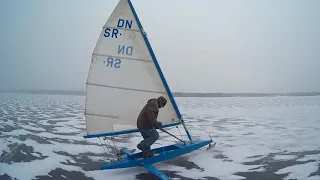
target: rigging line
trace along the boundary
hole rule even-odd
[[[122,159],[120,157],[120,153],[119,153],[120,151],[116,148],[117,147],[113,147],[118,151],[119,151],[119,152],[116,153],[111,155],[114,155],[115,158],[119,160]],[[112,150],[111,146],[112,148],[112,146],[107,138],[104,138],[105,141],[106,139],[111,149],[111,152]],[[112,139],[111,141],[113,142]]]
[[[179,134],[175,134],[171,133],[170,134],[175,136],[179,136]],[[162,131],[158,133],[163,133],[167,134],[169,133],[163,132]],[[188,135],[181,135],[181,137],[186,136]],[[168,136],[170,136],[169,134]],[[183,139],[183,138],[182,137],[182,139]]]
[[[110,157],[112,158],[107,158],[112,162],[110,163],[114,163],[114,161],[113,156]],[[100,142],[102,145],[104,150],[105,150],[104,146],[101,141],[100,136],[99,138]],[[107,148],[110,155],[111,154],[112,155],[112,154],[109,150],[109,148]],[[104,142],[106,146],[107,147],[108,147],[106,143]],[[107,152],[105,151],[107,156],[108,156]],[[112,149],[111,150],[112,152]]]
[[[108,157],[108,153],[106,151],[104,146],[102,145],[105,152]],[[98,138],[101,144],[102,144],[100,137]],[[108,151],[110,154],[109,150]]]
[[[109,145],[111,150],[109,152],[109,148],[105,142],[105,140],[104,142],[108,150],[109,154],[113,155],[112,152],[112,148],[110,147],[112,147],[109,142],[110,141],[107,141]],[[95,124],[96,126],[96,128],[97,126],[101,133],[102,131],[99,125]],[[99,138],[100,142],[104,149],[104,146],[101,141],[100,136]],[[104,140],[106,139],[102,139]],[[112,159],[112,161],[113,161],[113,160]]]
[[[108,147],[108,148],[108,152],[112,155],[112,157],[119,160],[120,158],[117,154],[113,154],[112,152],[112,145],[111,145],[106,137],[103,138],[104,142],[104,145],[105,143],[106,147]],[[100,131],[101,132],[102,132],[101,127],[100,129],[100,125],[99,127],[96,123],[96,125]],[[105,141],[106,139],[109,145],[110,146],[109,147],[107,146],[106,142]],[[99,139],[101,143],[100,136],[99,138]],[[110,149],[110,151],[109,151],[109,148],[110,147],[111,151]]]
[[[107,149],[109,154],[112,154],[112,149],[110,150],[108,146],[105,142],[103,138],[103,142],[104,142],[103,144],[100,138],[101,137],[98,137],[100,141],[100,142],[104,149],[104,145]]]
[[[111,150],[109,151],[111,151],[110,154],[112,154],[112,148],[111,148],[112,146],[107,138],[103,138],[104,142],[104,143],[106,146],[106,147],[110,148]],[[105,141],[107,140],[108,145],[106,143]],[[109,145],[109,147],[108,146]]]
[[[115,158],[115,156],[117,160],[118,159],[120,158],[118,156],[113,154],[112,152],[112,147],[110,143],[107,138],[103,138],[104,141],[103,141],[105,145],[107,148],[108,147],[108,148],[109,153],[110,153],[112,158]],[[107,141],[109,145],[109,146],[106,144],[105,140],[107,140]],[[111,151],[110,149],[110,152],[109,149],[110,146]],[[114,160],[112,160],[112,161],[113,161]]]
[[[180,133],[179,125],[176,125],[178,126],[166,128],[167,130],[168,131],[174,128],[178,128],[180,135],[183,141],[183,136],[188,136],[186,135],[182,135],[181,131]],[[170,134],[177,136],[178,136],[178,135],[171,133]],[[162,131],[161,131],[160,133],[166,133]]]
[[[113,140],[115,138],[113,137],[110,138],[114,146],[114,147],[118,152],[120,155],[120,148],[119,151]],[[121,155],[117,156],[118,157]]]
[[[178,129],[182,140],[184,140],[180,130],[179,126],[177,126]]]

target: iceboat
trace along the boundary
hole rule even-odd
[[[211,137],[205,140],[193,140],[187,128],[157,60],[150,43],[134,8],[130,0],[120,0],[103,27],[92,54],[86,85],[85,117],[87,134],[83,137],[88,138],[112,137],[114,136],[139,132],[135,127],[136,123],[136,119],[141,109],[149,99],[164,96],[168,101],[165,107],[160,109],[158,119],[164,125],[159,129],[168,133],[165,128],[182,125],[188,137],[188,142],[179,139],[181,142],[167,146],[151,149],[155,156],[146,158],[142,158],[141,152],[135,153],[126,148],[121,148],[120,151],[123,155],[118,157],[116,161],[107,162],[101,166],[101,170],[110,169],[127,168],[140,166],[145,168],[159,178],[165,180],[170,178],[155,168],[153,164],[172,159],[191,152],[208,145],[208,149],[215,145]],[[119,130],[114,127],[128,127]]]

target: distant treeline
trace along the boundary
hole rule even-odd
[[[301,92],[283,93],[190,93],[176,92],[172,94],[177,97],[266,97],[285,96],[319,96],[320,94],[320,92]]]
[[[39,94],[56,95],[79,95],[83,96],[85,95],[85,91],[73,91],[57,90],[25,90],[15,89],[11,89],[9,90],[0,90],[0,93],[13,93],[30,94]]]
[[[178,97],[265,97],[286,96],[320,96],[320,92],[302,92],[282,93],[189,93],[179,92],[175,92],[174,91],[173,96]],[[76,95],[83,96],[85,95],[85,91],[75,91],[55,90],[26,90],[14,89],[10,89],[8,90],[0,90],[0,93],[13,93],[34,94],[38,94],[59,95]]]

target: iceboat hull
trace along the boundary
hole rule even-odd
[[[107,169],[113,169],[126,168],[140,166],[145,167],[143,166],[149,165],[160,162],[172,159],[191,152],[205,146],[210,144],[214,142],[211,140],[204,140],[202,141],[194,141],[191,143],[179,143],[167,146],[151,149],[151,152],[155,154],[154,156],[146,158],[142,158],[142,154],[141,152],[137,153],[131,153],[127,150],[126,149],[122,149],[123,153],[128,154],[123,158],[113,163],[107,163],[102,165],[101,168],[102,170]]]

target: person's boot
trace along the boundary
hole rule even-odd
[[[151,153],[149,148],[146,148],[145,152],[143,154],[144,159],[145,158],[151,157],[154,155],[152,154]]]
[[[149,153],[151,152],[147,152],[143,154],[143,158],[146,158],[154,156],[153,155]]]
[[[150,147],[146,147],[145,149],[145,153],[143,155],[144,158],[152,157],[153,155],[150,151]]]
[[[147,148],[143,147],[140,143],[139,145],[138,143],[137,148],[142,151],[142,154],[143,158],[152,157],[152,154],[150,154],[150,148]]]

